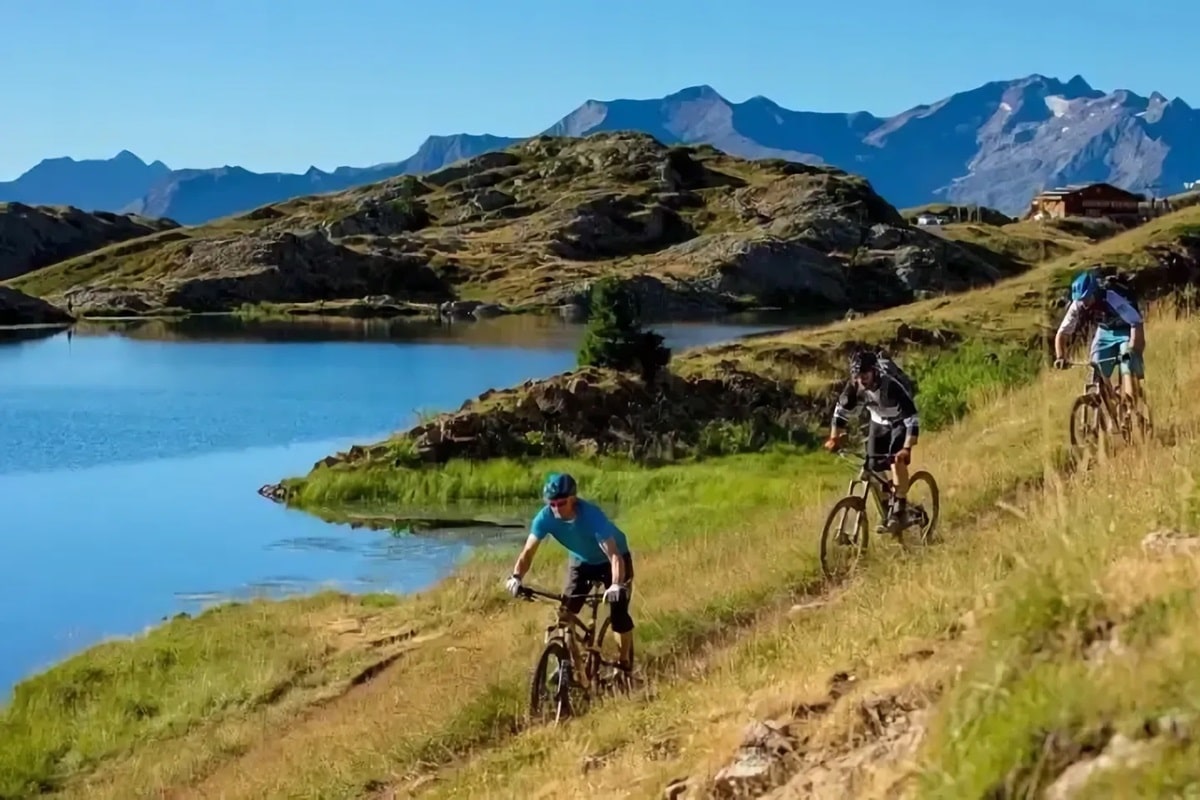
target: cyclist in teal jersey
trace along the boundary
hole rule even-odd
[[[1144,374],[1143,356],[1145,345],[1144,318],[1129,300],[1117,292],[1102,286],[1095,273],[1089,270],[1079,273],[1071,284],[1071,301],[1056,334],[1054,342],[1056,368],[1063,369],[1069,366],[1066,356],[1068,340],[1081,322],[1095,322],[1096,330],[1091,346],[1091,358],[1098,362],[1103,377],[1108,380],[1119,364],[1122,389],[1130,399],[1141,399]]]
[[[566,604],[573,614],[582,610],[584,596],[594,583],[605,585],[604,599],[610,606],[611,627],[619,643],[621,667],[627,671],[631,668],[634,623],[629,612],[633,574],[632,556],[625,535],[599,507],[578,497],[576,481],[568,473],[550,474],[543,488],[544,506],[532,520],[531,531],[506,583],[506,588],[514,597],[518,596],[522,582],[542,541],[549,535],[568,551],[569,557],[564,595],[577,595]]]

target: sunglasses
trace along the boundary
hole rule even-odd
[[[546,501],[549,507],[556,509],[563,508],[569,503],[572,498],[568,497],[564,498],[556,499]]]

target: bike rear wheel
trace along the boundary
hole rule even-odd
[[[918,527],[920,544],[927,544],[935,539],[940,510],[940,497],[939,488],[931,473],[922,470],[914,473],[909,477],[908,500],[907,504],[909,524]],[[929,497],[924,502],[919,501],[920,489],[923,485]],[[914,489],[918,491],[914,499]]]
[[[820,546],[820,560],[823,573],[829,579],[834,579],[852,572],[868,546],[869,538],[864,500],[856,496],[847,496],[840,499],[829,512],[822,532]],[[844,566],[839,562],[843,557],[847,560]]]
[[[541,721],[552,717],[556,722],[570,716],[573,712],[570,696],[572,665],[569,650],[564,642],[556,638],[549,641],[544,648],[534,669],[530,689],[530,716],[533,721]]]
[[[611,630],[611,618],[605,618],[597,633],[596,648],[604,662],[615,663],[619,661],[620,647],[615,634]],[[597,661],[592,668],[594,673],[589,677],[593,685],[603,685],[617,692],[624,693],[630,689],[630,674],[615,674],[610,678],[602,674],[604,670],[609,669]],[[632,673],[636,650],[636,646],[631,644],[629,673]]]

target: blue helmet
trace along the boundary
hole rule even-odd
[[[1071,285],[1071,301],[1077,301],[1091,299],[1099,295],[1101,287],[1094,271],[1089,270],[1082,272],[1076,276]]]
[[[550,473],[543,487],[543,498],[548,501],[576,495],[577,491],[577,485],[575,480],[571,475],[564,473]]]

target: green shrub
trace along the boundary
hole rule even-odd
[[[585,335],[578,354],[578,365],[605,367],[621,371],[638,371],[648,383],[669,360],[671,351],[663,345],[663,336],[643,328],[640,321],[640,310],[634,297],[616,278],[599,279],[593,286],[590,293],[590,313]]]

